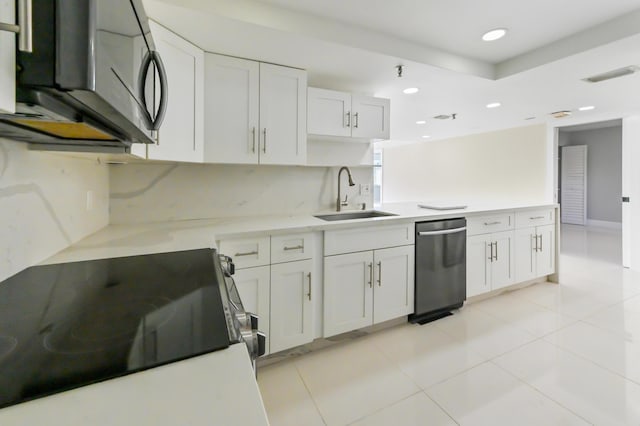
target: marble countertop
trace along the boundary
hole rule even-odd
[[[243,344],[235,344],[226,349],[75,389],[0,409],[0,424],[4,426],[59,424],[67,426],[147,425],[164,426],[187,425],[199,426],[231,424],[265,426],[269,424],[246,348]]]
[[[361,219],[334,221],[325,221],[312,215],[243,217],[189,220],[127,225],[110,225],[74,244],[42,262],[47,264],[165,252],[204,248],[216,248],[216,240],[244,236],[298,232],[321,231],[404,221],[408,222],[466,216],[491,212],[550,207],[556,207],[558,204],[533,204],[519,205],[490,203],[471,205],[464,209],[442,211],[419,208],[417,202],[383,204],[378,210],[395,214],[391,216]],[[331,211],[315,213],[318,214],[336,213]]]

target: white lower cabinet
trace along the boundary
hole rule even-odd
[[[414,307],[414,245],[383,249],[374,251],[374,275],[375,281],[373,319],[374,324],[413,313]]]
[[[348,331],[372,325],[373,319],[373,251],[368,251],[324,257],[324,309],[323,329],[324,338]]]
[[[256,267],[236,270],[233,278],[246,311],[259,315],[259,330],[266,334],[266,354],[270,353],[269,349],[270,337],[270,266]]]
[[[471,236],[467,238],[467,297],[469,297],[508,286],[515,283],[514,264],[514,231],[505,231],[496,233]]]
[[[412,313],[414,304],[414,246],[404,246],[324,257],[324,338],[352,330],[365,327]]]
[[[271,265],[271,304],[270,327],[270,349],[272,353],[296,346],[311,342],[314,336],[313,331],[312,288],[313,283],[312,268],[312,260],[305,260]]]
[[[555,272],[555,224],[549,225],[519,229],[515,230],[515,266],[516,282],[525,281],[551,274]]]

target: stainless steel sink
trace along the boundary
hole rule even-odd
[[[313,216],[326,221],[350,220],[357,219],[374,218],[379,217],[394,216],[398,216],[395,214],[385,212],[372,210],[373,211],[363,211],[344,213],[327,214],[323,215],[319,215]]]

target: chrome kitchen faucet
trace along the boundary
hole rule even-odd
[[[338,189],[337,202],[336,211],[341,212],[341,207],[349,205],[347,201],[349,195],[345,195],[345,199],[343,202],[341,199],[341,176],[342,172],[346,170],[348,175],[348,180],[349,186],[354,186],[355,184],[353,181],[351,173],[348,167],[344,166],[340,168],[338,175]]]

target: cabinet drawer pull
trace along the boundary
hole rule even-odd
[[[288,247],[286,246],[282,249],[285,251],[297,250],[301,250],[304,249],[304,245],[296,245],[298,246]]]
[[[346,123],[346,127],[351,127],[351,113],[350,111],[346,113],[346,117],[347,121]],[[344,127],[344,124],[343,125]]]
[[[354,116],[354,128],[358,128],[359,124],[359,113],[355,113]]]
[[[311,291],[312,293],[312,282],[311,273],[310,271],[307,275],[309,287],[309,290],[307,294],[309,302],[310,301],[312,300]]]
[[[492,243],[495,245],[495,258],[494,258],[497,263],[498,259],[498,247],[497,242]]]
[[[547,216],[536,216],[534,217],[530,217],[530,220],[544,219]]]
[[[379,287],[381,287],[381,277],[382,271],[381,266],[381,262],[378,262],[378,277],[377,282]]]
[[[489,226],[501,224],[501,222],[499,221],[496,221],[492,222],[484,222],[485,227],[486,226]]]
[[[538,235],[535,235],[531,237],[535,238],[535,244],[534,251],[537,252],[539,251],[538,244]]]
[[[246,252],[236,253],[235,256],[236,257],[248,256],[257,255],[259,254],[259,251],[252,251],[250,252]]]
[[[368,283],[370,288],[374,287],[373,286],[373,264],[371,263],[368,264],[369,272],[369,281]]]

